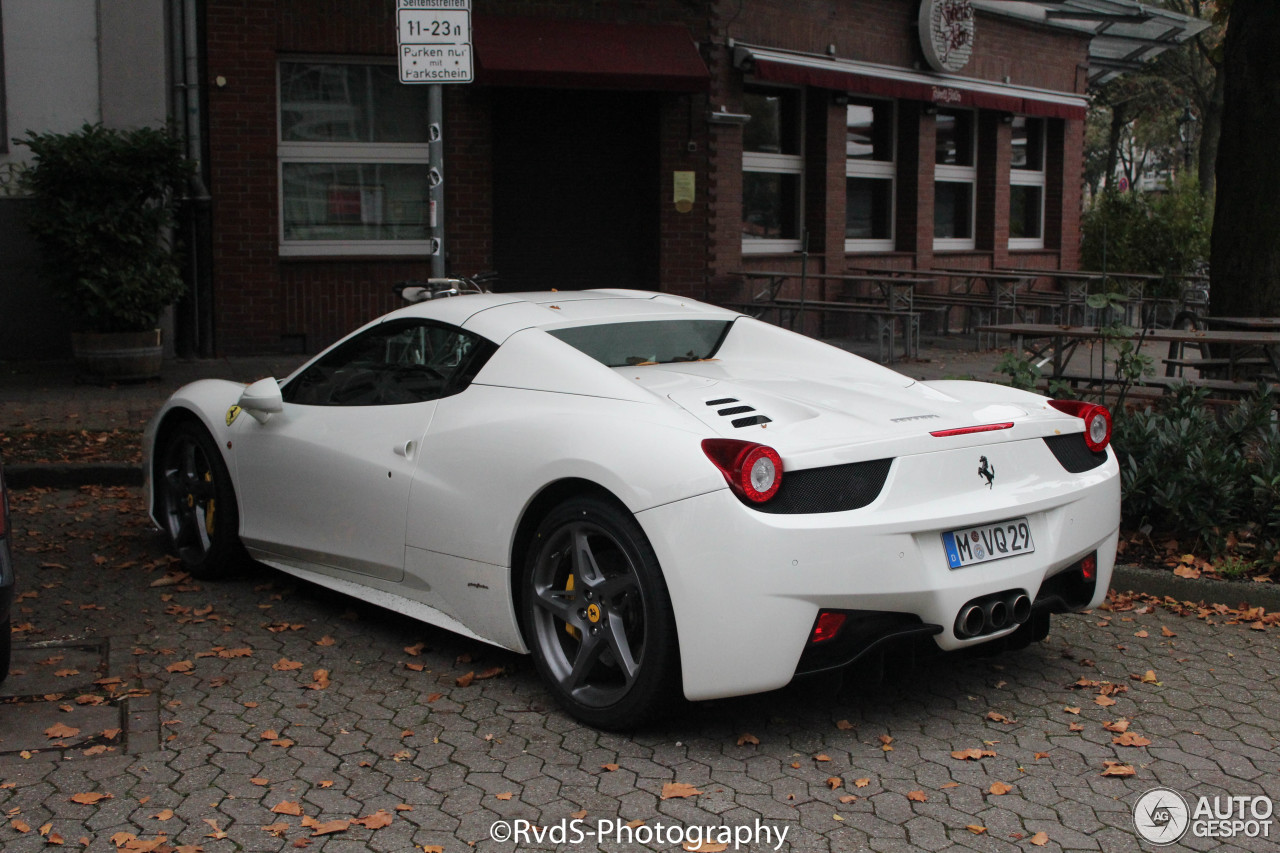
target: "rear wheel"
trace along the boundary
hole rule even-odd
[[[655,554],[636,521],[622,509],[592,498],[574,498],[555,508],[540,525],[527,559],[523,583],[524,616],[536,665],[560,703],[576,718],[594,726],[610,729],[631,728],[678,699],[679,657],[673,609]]]
[[[201,579],[217,579],[229,575],[244,562],[244,553],[238,538],[238,511],[230,475],[212,438],[202,426],[188,421],[178,425],[169,433],[158,455],[160,463],[157,488],[160,500],[160,516],[172,547],[192,575]]]

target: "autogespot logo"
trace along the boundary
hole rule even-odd
[[[1141,796],[1134,807],[1133,818],[1137,829],[1142,838],[1156,845],[1165,845],[1179,841],[1187,831],[1190,821],[1190,811],[1185,800],[1177,792],[1164,788],[1154,788]]]

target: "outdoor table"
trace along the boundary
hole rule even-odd
[[[1101,340],[1124,340],[1183,345],[1219,346],[1228,352],[1227,367],[1232,368],[1243,360],[1252,348],[1261,352],[1274,377],[1280,375],[1280,330],[1233,330],[1229,331],[1165,329],[1136,330],[1120,336],[1098,327],[1044,324],[1004,324],[981,327],[979,331],[1013,336],[1017,348],[1027,350],[1040,367],[1052,361],[1051,379],[1066,379],[1065,370],[1080,343]],[[1227,390],[1247,390],[1254,386],[1250,383],[1231,380],[1230,375],[1227,380],[1186,379],[1186,383]],[[1028,345],[1027,340],[1040,342]],[[1107,381],[1103,376],[1097,381]]]
[[[763,288],[753,295],[750,302],[734,303],[733,307],[777,309],[781,325],[784,311],[789,312],[789,328],[794,328],[807,309],[823,313],[867,316],[875,323],[880,361],[895,361],[899,325],[905,358],[917,358],[919,343],[919,313],[914,310],[915,285],[933,283],[933,278],[901,277],[890,273],[818,274],[778,271],[743,270],[735,273],[747,280],[760,280],[765,283]],[[827,298],[827,284],[833,281],[849,284],[868,284],[876,291],[876,295],[843,294],[837,299]],[[784,283],[792,279],[800,280],[799,298],[780,296]],[[807,282],[811,279],[819,283],[817,299],[810,299],[807,293]]]

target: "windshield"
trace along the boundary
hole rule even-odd
[[[696,361],[712,358],[724,339],[733,320],[667,320],[612,323],[547,330],[549,334],[609,367]]]

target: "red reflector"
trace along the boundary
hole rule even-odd
[[[816,621],[810,640],[811,644],[832,640],[837,634],[845,622],[847,614],[829,611],[821,611]]]
[[[1083,559],[1081,563],[1081,572],[1085,581],[1093,582],[1096,578],[1097,566],[1096,558],[1092,555]]]
[[[930,433],[931,436],[938,437],[946,437],[976,433],[1009,429],[1015,425],[1011,422],[999,423],[973,426],[953,429],[934,431]]]

